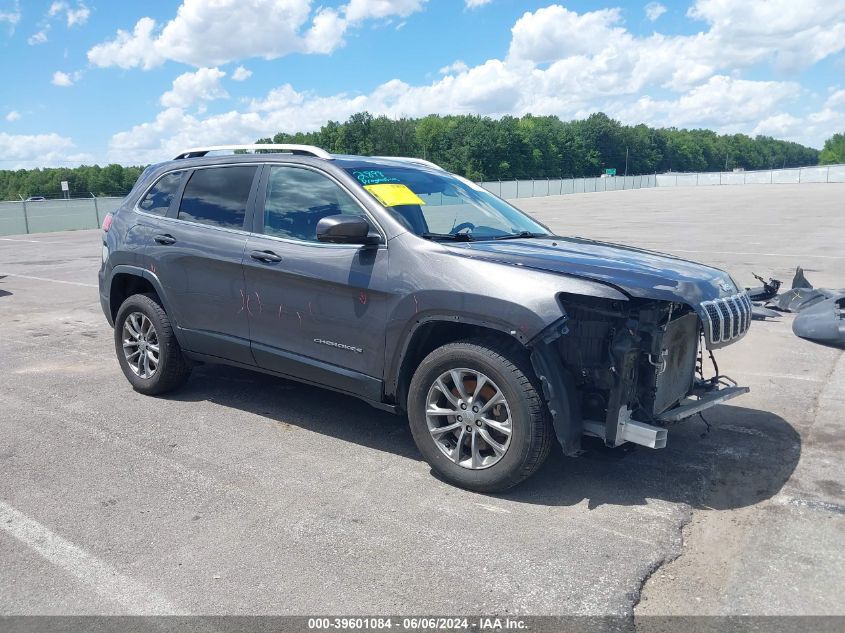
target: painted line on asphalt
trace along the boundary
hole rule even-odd
[[[744,371],[741,375],[766,378],[770,378],[790,380],[795,380],[820,383],[825,383],[826,379],[817,377],[792,374],[763,373]]]
[[[711,250],[694,250],[672,249],[663,249],[669,252],[678,253],[716,254],[754,256],[766,256],[786,258],[794,258],[798,259],[807,258],[838,259],[845,259],[845,256],[805,254],[772,253],[750,252],[717,251]]]
[[[36,240],[17,239],[13,238],[0,238],[0,241],[5,241],[23,243],[43,243],[43,242]],[[53,242],[51,243],[55,243],[57,242]]]
[[[0,500],[0,528],[20,542],[35,551],[51,563],[72,575],[95,591],[100,596],[112,602],[120,604],[132,614],[155,615],[173,614],[177,611],[165,598],[153,592],[144,585],[119,572],[115,568]]]
[[[94,288],[98,288],[97,284],[88,284],[80,282],[68,281],[32,276],[18,274],[5,272],[0,272],[0,276],[5,276],[40,281],[87,287]]]

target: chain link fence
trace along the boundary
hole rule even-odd
[[[524,198],[660,187],[762,184],[839,183],[845,183],[845,164],[836,165],[754,171],[683,173],[674,173],[586,178],[530,179],[482,182],[478,184],[501,198],[512,200]],[[10,235],[82,229],[99,228],[106,214],[117,208],[122,200],[120,196],[91,196],[82,198],[0,202],[0,235]]]

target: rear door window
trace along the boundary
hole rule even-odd
[[[171,203],[181,184],[184,171],[178,171],[169,173],[163,176],[147,193],[137,206],[145,212],[156,215],[166,215]]]
[[[199,169],[193,172],[185,188],[180,204],[178,215],[179,219],[215,226],[238,229],[243,229],[247,205],[253,181],[258,168],[254,166],[232,166]]]

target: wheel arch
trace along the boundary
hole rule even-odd
[[[130,296],[134,294],[154,294],[165,311],[173,324],[177,339],[181,339],[179,328],[160,281],[154,273],[143,268],[132,266],[121,265],[115,267],[112,272],[109,283],[109,307],[111,318],[113,322],[122,303]]]
[[[436,315],[421,319],[416,322],[405,339],[405,343],[394,362],[389,374],[389,378],[385,383],[385,397],[394,401],[403,412],[406,407],[408,390],[412,376],[422,360],[433,350],[443,345],[460,340],[478,338],[492,338],[516,349],[526,349],[524,343],[515,331],[507,329],[491,322],[472,318],[442,315]]]

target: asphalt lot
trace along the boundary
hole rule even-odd
[[[95,281],[100,259],[98,230],[0,238],[0,322],[0,614],[622,614],[708,613],[731,614],[845,614],[840,592],[845,583],[845,489],[842,420],[845,409],[845,354],[799,340],[791,334],[791,317],[754,325],[745,340],[717,355],[723,372],[752,387],[752,393],[706,415],[713,428],[693,420],[671,431],[666,450],[592,450],[576,460],[554,455],[536,476],[507,495],[486,496],[459,490],[437,480],[417,453],[405,421],[338,394],[229,368],[202,366],[180,392],[158,399],[133,393],[114,357],[112,334],[99,308]],[[817,286],[845,286],[845,184],[654,189],[520,200],[519,205],[560,232],[660,249],[728,269],[740,283],[753,284],[752,271],[789,282],[797,264]]]

